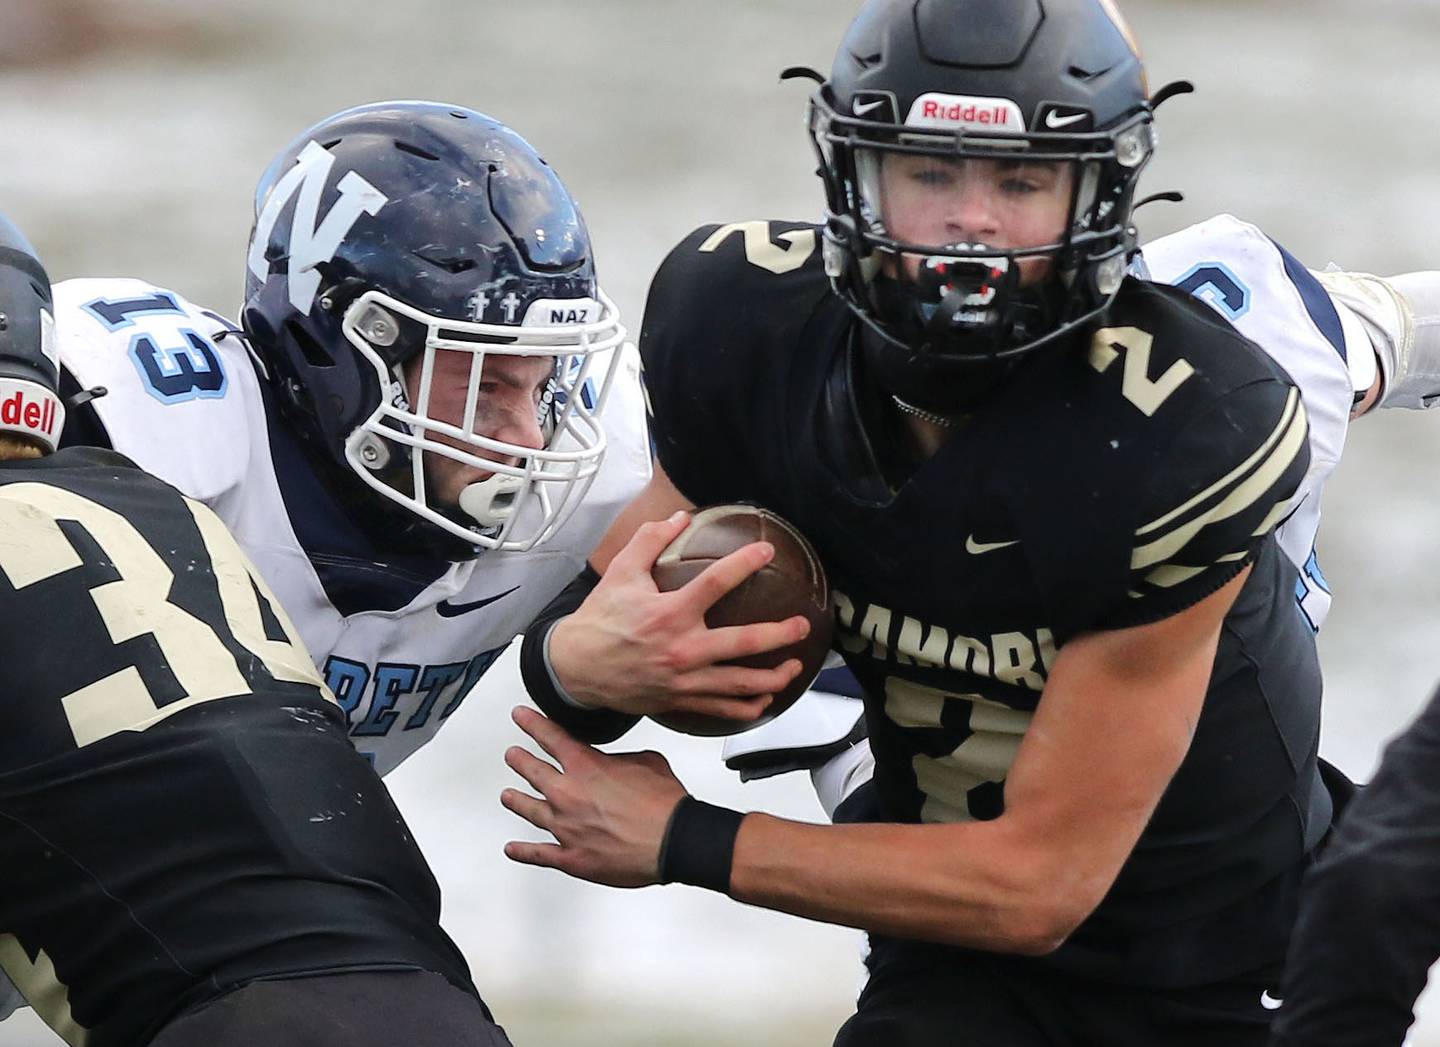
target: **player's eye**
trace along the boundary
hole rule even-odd
[[[944,188],[953,185],[956,179],[956,172],[951,168],[937,164],[917,168],[912,171],[910,177],[915,183],[928,188]]]
[[[1039,192],[1043,187],[1038,180],[1012,176],[1001,180],[1001,188],[1006,194],[1021,196]]]
[[[1000,170],[1000,188],[1008,194],[1023,195],[1049,191],[1053,188],[1059,175],[1054,166],[1032,163],[1030,164],[1007,164]]]

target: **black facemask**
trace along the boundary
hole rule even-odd
[[[868,371],[883,390],[914,407],[942,414],[964,413],[984,401],[1013,373],[1019,358],[997,358],[993,353],[1055,327],[1060,295],[1054,280],[1040,288],[1022,290],[1017,287],[1018,267],[943,259],[925,259],[917,283],[877,276],[871,289],[887,315],[899,317],[902,341],[867,323],[861,340]],[[1012,304],[1005,312],[987,307],[997,297]]]

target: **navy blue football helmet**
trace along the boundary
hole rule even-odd
[[[64,419],[64,409],[58,394],[58,360],[55,339],[51,287],[47,274],[26,237],[6,218],[0,215],[0,432],[11,433],[27,438],[48,452],[55,451]]]
[[[614,306],[598,288],[589,238],[578,208],[553,171],[526,141],[506,126],[474,110],[431,102],[393,101],[351,108],[321,121],[294,140],[268,168],[257,188],[242,323],[286,415],[367,514],[381,513],[386,534],[461,560],[487,548],[527,549],[551,535],[575,508],[598,468],[606,441],[598,419],[624,336]],[[486,358],[498,356],[546,357],[554,368],[538,408],[543,447],[524,447],[486,436],[477,420]],[[463,420],[446,422],[429,413],[436,352],[471,353]],[[456,504],[441,504],[429,492],[426,462],[439,455],[491,474],[463,490]]]
[[[941,413],[965,409],[969,395],[1020,356],[1099,315],[1116,294],[1137,241],[1131,217],[1136,180],[1153,153],[1152,103],[1136,44],[1111,0],[868,0],[848,29],[830,74],[811,98],[810,127],[826,189],[825,261],[836,290],[870,328],[865,357],[878,381],[905,403]],[[987,243],[972,237],[918,242],[896,233],[894,199],[960,183],[968,177],[1002,199],[1006,192],[1053,193],[1059,221],[1042,242]],[[1037,284],[1021,286],[1022,269],[1043,259],[1050,276]]]

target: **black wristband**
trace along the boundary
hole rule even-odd
[[[660,849],[659,874],[661,884],[677,882],[701,887],[728,894],[736,839],[744,813],[705,803],[687,795],[679,803],[672,814]]]
[[[545,637],[558,620],[576,610],[599,582],[599,576],[589,564],[524,630],[520,659],[522,681],[531,697],[544,713],[563,727],[578,740],[593,744],[600,744],[616,740],[636,724],[640,717],[603,709],[581,709],[568,702],[556,691],[544,655]]]

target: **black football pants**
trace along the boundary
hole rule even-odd
[[[1083,979],[1020,957],[941,949],[916,943],[877,943],[871,958],[871,976],[853,1015],[839,1031],[833,1047],[1264,1047],[1279,992],[1279,964],[1217,985],[1169,989],[1141,988]]]
[[[170,1022],[151,1042],[149,1047],[511,1047],[503,1030],[491,1021],[481,1000],[455,987],[439,975],[421,971],[370,971],[253,982],[208,1002]]]

